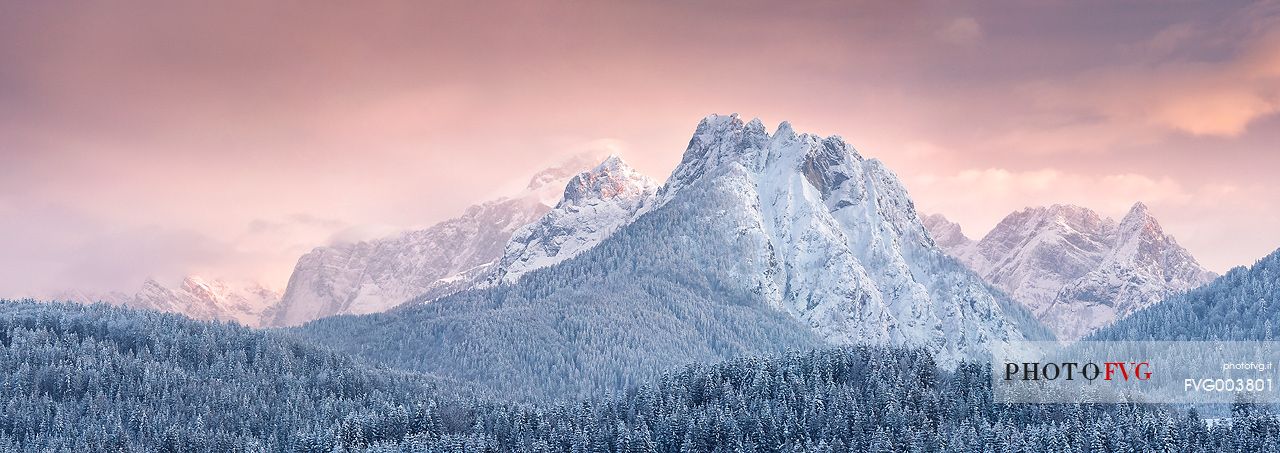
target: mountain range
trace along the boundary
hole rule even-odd
[[[957,225],[936,214],[923,217],[923,221],[938,245],[963,262],[990,283],[1026,306],[1062,340],[1074,340],[1176,293],[1195,288],[1212,280],[1216,275],[1206,270],[1170,235],[1166,234],[1145,204],[1139,202],[1118,222],[1083,207],[1067,205],[1027,208],[1010,214],[982,239],[975,241],[966,237]]]
[[[606,162],[592,171],[612,178],[579,178],[554,211],[524,232],[506,250],[528,251],[531,244],[583,244],[603,235],[599,243],[561,262],[444,297],[425,296],[386,313],[325,318],[304,325],[295,332],[333,348],[404,367],[480,383],[518,396],[552,396],[616,390],[680,364],[836,344],[870,343],[919,347],[933,352],[944,365],[985,352],[992,343],[1053,338],[1029,313],[941,250],[926,233],[913,204],[897,177],[877,160],[865,158],[840,138],[797,133],[785,122],[770,135],[760,121],[713,115],[699,123],[681,161],[666,182],[649,196],[642,179],[609,169],[619,162]],[[635,201],[592,212],[604,232],[619,224],[612,234],[580,235],[577,229],[554,228],[561,216],[616,199],[619,193],[635,193]],[[619,192],[619,184],[579,184],[600,179],[636,182]],[[552,248],[535,245],[535,258]]]
[[[263,314],[280,301],[280,294],[255,282],[230,282],[218,279],[210,279],[190,274],[175,285],[166,285],[153,278],[146,279],[135,293],[78,291],[70,290],[55,293],[41,298],[46,300],[66,301],[86,304],[99,302],[132,308],[182,314],[197,320],[210,320],[233,321],[249,326],[260,326]]]
[[[839,137],[798,133],[785,121],[770,134],[759,120],[713,115],[701,120],[672,175],[660,185],[613,155],[601,162],[580,161],[539,173],[520,195],[476,205],[457,218],[393,237],[317,248],[300,260],[284,297],[257,285],[190,276],[173,286],[149,278],[135,294],[66,292],[56,299],[105,302],[116,306],[0,301],[0,446],[3,451],[889,451],[1065,451],[1082,444],[1098,451],[1277,451],[1280,424],[1264,404],[1235,403],[1202,420],[1200,412],[1156,405],[994,404],[988,349],[1025,340],[1085,339],[1096,340],[1271,340],[1280,334],[1280,251],[1215,279],[1164,230],[1141,202],[1118,222],[1081,207],[1060,205],[1015,211],[977,242],[941,215],[920,215],[899,179],[879,161],[865,157]]]
[[[706,192],[704,207],[685,200],[705,227],[733,235],[734,246],[716,252],[741,254],[744,262],[733,280],[764,303],[808,325],[818,337],[833,343],[865,342],[925,345],[947,357],[961,357],[976,344],[1011,338],[999,312],[1012,313],[1001,291],[1028,309],[1060,339],[1073,340],[1170,295],[1199,286],[1215,278],[1163,230],[1144,204],[1138,202],[1119,223],[1080,206],[1058,205],[1025,209],[1009,215],[981,240],[972,240],[942,215],[918,215],[903,186],[878,160],[866,159],[839,138],[796,133],[785,121],[770,135],[758,121],[742,122],[737,116],[710,116],[700,124],[681,162],[663,185],[638,172],[614,155],[598,163],[581,156],[535,174],[522,193],[471,206],[459,217],[386,238],[318,247],[300,258],[282,296],[254,284],[233,284],[191,276],[172,288],[149,279],[136,294],[64,292],[51,298],[78,301],[100,300],[117,305],[182,313],[197,319],[234,320],[250,326],[294,326],[333,315],[379,313],[411,300],[424,304],[460,291],[517,284],[524,276],[583,254],[642,217],[696,191]],[[981,278],[969,278],[965,266]],[[948,254],[964,266],[948,262]]]
[[[263,324],[271,326],[290,326],[332,315],[373,313],[384,311],[408,300],[425,294],[432,298],[480,283],[491,274],[490,268],[502,258],[514,232],[538,220],[560,201],[564,188],[580,171],[594,165],[588,158],[579,156],[534,175],[523,192],[511,197],[503,197],[470,207],[462,215],[420,230],[412,230],[381,239],[318,247],[298,259],[280,303],[269,310]]]

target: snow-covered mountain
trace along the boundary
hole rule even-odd
[[[316,248],[299,259],[281,302],[267,313],[264,324],[274,326],[292,326],[323,317],[341,314],[363,314],[383,311],[415,297],[427,294],[433,298],[471,285],[490,275],[490,267],[502,257],[508,242],[516,230],[539,219],[558,202],[569,179],[596,163],[585,157],[577,157],[558,166],[536,173],[523,192],[514,197],[497,199],[468,208],[464,214],[422,230],[409,231],[387,238]]]
[[[735,116],[711,116],[700,124],[682,162],[658,194],[657,207],[683,197],[695,204],[710,196],[720,199],[719,205],[709,205],[702,226],[753,244],[743,259],[752,264],[740,278],[769,302],[806,322],[827,340],[836,343],[881,343],[921,345],[952,359],[982,351],[990,343],[1024,339],[1017,322],[1011,319],[1010,307],[969,271],[948,258],[927,234],[909,196],[897,177],[878,160],[865,158],[837,136],[825,137],[797,133],[784,121],[771,136],[757,119],[745,124]]]
[[[956,251],[965,249],[972,246],[973,241],[964,234],[960,226],[946,218],[940,214],[923,215],[921,219],[923,225],[930,234],[936,244],[945,251],[954,254]]]
[[[862,342],[924,345],[952,359],[984,349],[989,342],[1023,339],[1017,324],[1008,320],[999,300],[979,278],[951,260],[929,238],[903,185],[879,160],[865,159],[840,138],[797,133],[784,121],[771,136],[758,119],[745,123],[736,116],[710,116],[700,124],[679,166],[656,195],[653,183],[614,157],[571,181],[560,204],[540,220],[516,233],[494,277],[509,284],[531,269],[547,267],[581,253],[638,216],[676,200],[697,206],[708,217],[696,219],[700,227],[753,245],[742,250],[749,266],[740,277],[750,290],[762,294],[768,303],[806,322],[822,337],[839,344]],[[707,249],[703,253],[723,253],[727,250]]]
[[[707,117],[699,124],[680,164],[661,188],[629,217],[627,209],[613,210],[624,223],[592,248],[511,282],[462,291],[425,304],[406,304],[382,314],[321,319],[294,331],[333,348],[391,364],[492,386],[506,393],[554,397],[623,389],[678,364],[837,344],[868,343],[918,346],[934,351],[942,364],[954,364],[960,357],[986,354],[989,346],[1019,340],[1053,338],[1026,309],[987,284],[932,243],[900,181],[877,160],[865,159],[840,138],[797,133],[785,122],[771,135],[759,120],[745,122],[735,115]]]
[[[132,301],[134,296],[125,292],[117,291],[88,291],[76,289],[68,289],[46,293],[38,294],[30,298],[36,300],[62,301],[86,304],[101,302],[116,306],[128,306]]]
[[[88,303],[103,302],[113,305],[181,314],[199,320],[212,320],[235,321],[248,326],[259,326],[263,312],[280,300],[280,294],[254,282],[231,282],[192,275],[186,277],[173,288],[154,279],[147,279],[136,293],[129,295],[122,292],[93,292],[69,290],[56,293],[40,299]]]
[[[1005,291],[1028,308],[1062,340],[1073,340],[1177,292],[1197,287],[1213,279],[1216,275],[1203,269],[1191,254],[1165,233],[1144,204],[1137,202],[1120,222],[1102,217],[1087,208],[1065,205],[1029,208],[1010,214],[980,241],[971,241],[960,232],[958,226],[935,214],[924,219],[935,241],[993,285]]]
[[[597,244],[621,226],[630,222],[634,216],[652,197],[658,186],[653,180],[631,168],[619,157],[612,155],[596,167],[573,177],[566,186],[561,201],[539,220],[520,229],[513,235],[491,277],[491,282],[512,283],[529,271],[550,266],[575,256]]]
[[[1208,284],[1171,296],[1092,333],[1085,339],[1093,341],[1165,340],[1170,341],[1273,341],[1280,333],[1280,275],[1280,250],[1276,250],[1248,267],[1236,267]]]

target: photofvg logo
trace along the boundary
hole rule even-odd
[[[1091,362],[1053,362],[1043,363],[1039,362],[1005,363],[1005,380],[1013,380],[1017,379],[1034,381],[1045,380],[1051,381],[1061,379],[1070,380],[1081,379],[1091,381],[1099,380],[1110,381],[1117,379],[1127,381],[1131,379],[1143,381],[1151,379],[1150,363],[1146,361],[1138,362],[1109,361],[1100,363]]]
[[[1280,342],[1080,342],[1064,345],[1053,342],[1015,342],[994,348],[991,366],[992,389],[997,403],[1230,403],[1244,398],[1261,403],[1278,403],[1280,396],[1273,384],[1277,379],[1274,363],[1280,360]]]

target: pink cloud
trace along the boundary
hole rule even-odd
[[[469,4],[392,3],[308,5],[233,1],[216,4],[182,3],[107,5],[30,2],[5,5],[0,27],[0,209],[22,221],[0,223],[0,241],[25,254],[0,254],[0,271],[22,268],[21,278],[0,279],[0,291],[54,276],[76,254],[93,263],[129,262],[128,276],[190,269],[267,278],[281,285],[301,249],[335,240],[424,225],[455,215],[469,204],[518,189],[533,171],[567,154],[598,149],[618,151],[640,169],[661,180],[678,161],[696,121],[706,114],[736,112],[822,134],[841,134],[868,156],[882,158],[908,182],[920,204],[941,213],[973,213],[960,221],[980,226],[1024,205],[1069,201],[1113,211],[1141,197],[1176,218],[1184,209],[1205,219],[1176,223],[1180,237],[1200,227],[1207,261],[1241,264],[1268,251],[1275,233],[1254,227],[1280,209],[1275,180],[1262,170],[1274,165],[1276,80],[1280,64],[1272,6],[1241,10],[1185,4],[1163,7],[1061,3],[1009,4],[686,2]],[[130,262],[129,247],[94,246],[82,238],[123,231],[185,232],[208,244],[228,244],[230,256],[210,255],[204,247],[173,248],[173,261]],[[65,231],[44,205],[75,213],[74,231]],[[1211,215],[1193,201],[1233,198]],[[334,221],[327,224],[288,221],[295,212]],[[119,234],[140,249],[145,235]],[[1235,186],[1229,195],[1209,188]]]
[[[1178,131],[1194,135],[1231,137],[1240,136],[1254,120],[1280,112],[1280,39],[1280,23],[1271,17],[1251,18],[1250,26],[1263,31],[1247,34],[1231,47],[1225,60],[1209,60],[1178,55],[1177,51],[1207,41],[1213,33],[1181,24],[1159,31],[1147,44],[1151,58],[1123,65],[1101,67],[1078,73],[1026,84],[1021,90],[1043,109],[1076,112],[1081,115],[1099,115],[1106,120],[1105,126],[1126,130],[1131,135],[1145,127]],[[1159,134],[1157,129],[1146,134]]]

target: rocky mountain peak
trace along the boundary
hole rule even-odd
[[[959,224],[952,222],[940,213],[921,216],[921,222],[929,233],[936,244],[946,250],[950,250],[971,244],[973,241],[964,234]]]
[[[1151,213],[1149,208],[1143,202],[1136,202],[1123,218],[1120,223],[1120,231],[1131,234],[1164,235],[1163,230],[1157,220]]]
[[[538,220],[517,230],[512,236],[489,281],[490,284],[514,282],[530,271],[551,266],[573,257],[595,246],[620,227],[628,223],[650,202],[658,187],[656,182],[633,169],[617,156],[609,156],[603,162],[571,179],[566,186],[562,201]]]
[[[531,177],[526,189],[531,191],[541,189],[548,186],[555,188],[562,186],[565,180],[596,164],[595,160],[589,152],[572,156],[559,163],[539,171]]]
[[[636,171],[618,156],[612,155],[590,170],[574,176],[566,185],[562,202],[580,203],[589,198],[607,199],[617,197],[637,197],[653,191],[657,185],[653,180]]]
[[[1213,274],[1203,269],[1191,254],[1165,233],[1146,205],[1138,201],[1119,223],[1087,208],[1071,205],[1026,208],[1010,214],[977,243],[937,239],[952,238],[955,230],[946,222],[924,222],[937,243],[988,281],[1028,307],[1062,339],[1072,340],[1176,292],[1192,288],[1213,279]]]
[[[430,227],[354,244],[338,244],[317,248],[299,258],[280,303],[264,314],[264,324],[274,326],[293,326],[326,316],[380,312],[419,297],[433,299],[483,281],[502,257],[506,246],[515,231],[539,219],[562,200],[567,182],[586,169],[592,169],[599,163],[587,155],[579,155],[534,174],[524,192],[472,206],[457,217],[440,222]]]
[[[910,198],[897,176],[876,159],[865,159],[839,136],[822,137],[796,131],[790,123],[782,123],[771,136],[757,120],[745,124],[735,115],[712,115],[700,122],[680,163],[659,192],[653,213],[672,209],[686,210],[713,231],[733,232],[734,241],[745,248],[742,267],[733,278],[753,287],[752,292],[795,316],[832,342],[882,342],[924,345],[952,359],[994,342],[1022,338],[1014,309],[961,267],[948,268],[940,251],[929,239]],[[962,296],[953,291],[956,282],[967,288]],[[976,309],[982,313],[958,314]]]

